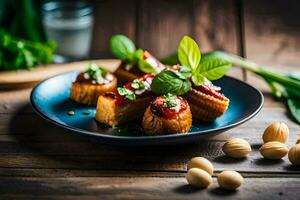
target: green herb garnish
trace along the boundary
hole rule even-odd
[[[296,75],[290,75],[280,74],[260,66],[253,62],[239,56],[223,52],[216,51],[208,54],[218,57],[221,59],[226,59],[230,61],[234,65],[242,68],[252,72],[264,79],[267,83],[270,88],[272,93],[276,98],[281,99],[286,101],[289,110],[294,119],[300,124],[300,81]]]
[[[199,85],[204,82],[205,78],[211,80],[215,80],[220,78],[225,75],[228,70],[229,70],[231,66],[231,62],[227,59],[221,58],[217,56],[212,55],[208,55],[202,56],[199,48],[196,42],[188,36],[184,36],[179,44],[178,49],[178,58],[181,64],[187,67],[190,71],[192,76],[191,75],[192,80],[195,85]]]
[[[191,81],[197,86],[203,83],[207,79],[211,80],[215,80],[220,78],[225,75],[228,70],[231,66],[231,62],[227,59],[212,55],[205,55],[201,56],[200,50],[196,42],[188,36],[184,36],[180,43],[178,47],[178,59],[182,65],[179,71],[172,71],[168,70],[159,73],[154,79],[151,86],[152,90],[155,94],[163,94],[170,93],[178,95],[181,95],[187,92],[191,89]]]
[[[145,89],[146,86],[145,86],[144,82],[138,79],[137,79],[133,80],[133,82],[131,83],[131,87],[138,90],[142,90]]]
[[[171,108],[173,107],[177,107],[178,105],[177,100],[177,96],[169,93],[163,96],[165,97],[164,102],[166,106],[167,107]]]
[[[88,68],[84,73],[84,76],[88,77],[86,78],[90,78],[90,77],[98,83],[102,83],[104,82],[104,78],[107,73],[107,72],[103,67],[96,65],[98,64],[92,63],[91,63]]]
[[[133,93],[134,92],[126,88],[122,87],[118,87],[117,90],[120,95],[123,96],[128,99],[132,101],[133,101],[136,99],[136,95]]]
[[[139,69],[142,71],[146,73],[151,73],[156,71],[156,69],[143,59],[143,55],[144,51],[141,49],[136,49],[136,48],[132,40],[131,40],[127,37],[123,35],[113,35],[110,39],[109,45],[112,52],[115,56],[128,64],[133,65],[131,66],[138,65]]]
[[[177,95],[182,95],[189,91],[191,88],[191,82],[186,78],[182,75],[178,75],[179,72],[169,71],[171,70],[165,70],[156,75],[152,82],[151,86],[151,90],[156,94],[160,95],[169,93]]]

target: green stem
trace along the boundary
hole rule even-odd
[[[223,52],[218,51],[214,53],[216,53],[225,58],[229,59],[232,63],[234,65],[243,68],[252,72],[260,76],[273,82],[276,82],[284,86],[285,87],[291,87],[296,88],[300,90],[300,83],[292,79],[279,74],[269,70],[264,69],[264,67],[260,66],[253,62],[239,56]]]

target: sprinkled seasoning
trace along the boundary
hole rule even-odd
[[[72,111],[68,111],[67,113],[70,117],[71,116],[75,115],[75,112],[71,110]]]

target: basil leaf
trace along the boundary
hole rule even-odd
[[[299,123],[300,123],[300,100],[298,99],[288,98],[287,100],[287,104],[290,112],[294,119]]]
[[[198,45],[197,44],[194,40],[187,36],[184,36],[182,40],[180,42],[178,48],[178,58],[181,64],[190,68],[192,72],[195,71],[200,62],[201,56],[200,50]]]
[[[200,74],[195,74],[193,75],[192,76],[192,80],[195,85],[198,86],[204,82],[205,81],[205,77]]]
[[[133,42],[127,37],[123,35],[113,35],[110,39],[109,45],[112,52],[116,57],[122,60],[127,60],[131,61],[132,57],[131,55],[135,52],[136,48]]]
[[[180,71],[181,76],[185,78],[186,79],[191,77],[192,75],[192,74],[189,68],[185,66],[180,66],[179,73]]]
[[[229,60],[219,56],[217,54],[211,53],[212,54],[207,54],[203,55],[201,60],[200,64],[197,69],[198,73],[210,80],[215,80],[220,78],[225,75],[232,65],[230,61]]]
[[[157,75],[155,77],[152,82],[151,87],[152,90],[154,94],[160,95],[170,93],[176,95],[182,95],[189,91],[191,88],[191,82],[187,79],[182,79],[177,76],[173,71],[166,70],[161,72]]]

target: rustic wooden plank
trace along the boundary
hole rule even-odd
[[[191,23],[190,14],[192,2],[191,0],[185,1],[175,0],[167,0],[163,1],[157,0],[151,1],[143,0],[138,2],[137,32],[137,42],[140,47],[144,49],[148,50],[158,57],[163,57],[175,52],[177,50],[177,46],[181,38],[186,34],[191,35]]]
[[[240,42],[239,29],[239,25],[236,1],[232,0],[226,1],[220,1],[216,0],[208,1],[201,1],[197,0],[193,2],[193,16],[192,16],[194,24],[192,25],[193,31],[193,35],[198,43],[200,44],[200,47],[203,52],[215,50],[223,50],[239,54],[239,46]]]
[[[195,1],[191,0],[182,2],[173,0],[163,1],[152,1],[150,2],[145,0],[140,2],[139,7],[139,11],[137,20],[138,32],[138,44],[142,47],[151,51],[158,57],[162,57],[170,54],[176,52],[178,43],[184,34],[192,35],[199,43],[203,52],[216,49],[225,50],[235,53],[238,53],[239,33],[239,27],[236,8],[235,1],[205,1],[199,0]]]
[[[287,69],[294,69],[299,70],[299,66],[300,40],[299,36],[300,32],[300,21],[298,20],[300,16],[298,9],[300,6],[300,2],[295,0],[282,2],[281,0],[267,1],[253,0],[255,1],[243,1],[244,7],[245,46],[247,57],[263,65],[269,65],[287,71]]]
[[[229,169],[244,172],[250,172],[254,173],[258,172],[263,173],[299,173],[300,168],[291,166],[291,165],[286,156],[283,160],[267,160],[262,158],[257,149],[260,147],[260,144],[252,146],[254,151],[245,159],[232,159],[224,156],[224,155],[221,151],[222,143],[207,143],[201,147],[203,148],[185,148],[184,150],[189,152],[181,153],[178,151],[168,151],[160,148],[161,152],[155,152],[140,150],[140,154],[124,152],[125,153],[119,153],[115,151],[105,151],[102,153],[87,155],[48,155],[42,152],[31,154],[10,153],[6,154],[1,154],[0,161],[0,168],[24,168],[29,169],[33,168],[48,169],[78,169],[101,170],[117,170],[140,171],[181,172],[186,171],[186,164],[189,159],[195,156],[202,156],[211,160],[215,168],[215,171],[218,172]]]
[[[92,0],[95,7],[95,19],[91,52],[92,56],[97,57],[103,57],[112,56],[108,47],[108,42],[111,35],[116,34],[124,34],[133,39],[135,39],[136,25],[136,0],[119,1],[121,0],[106,0],[100,1]]]
[[[207,189],[197,189],[188,185],[184,177],[170,178],[153,178],[149,177],[127,178],[128,177],[120,178],[86,178],[20,178],[17,177],[13,178],[0,178],[0,192],[2,198],[17,198],[21,199],[34,197],[39,199],[46,198],[63,198],[65,194],[69,199],[89,198],[114,199],[118,198],[127,199],[160,199],[164,198],[173,199],[256,199],[297,199],[299,195],[299,188],[300,178],[246,178],[244,185],[236,191],[228,191],[220,189],[217,185],[215,177],[214,184]]]

